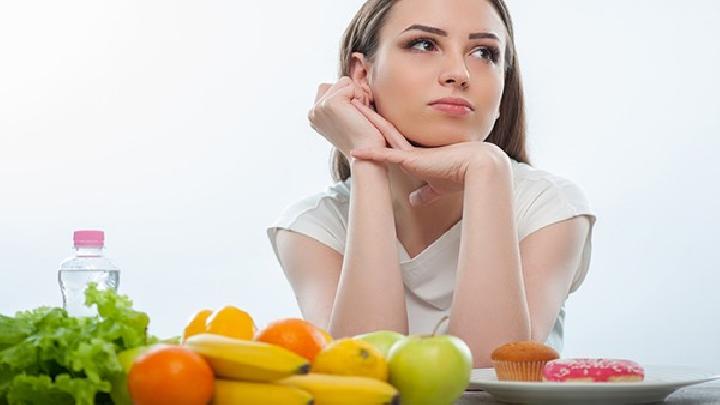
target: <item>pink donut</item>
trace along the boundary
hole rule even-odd
[[[543,376],[543,381],[550,382],[639,382],[644,380],[644,371],[642,367],[634,361],[615,359],[559,359],[550,361],[545,365],[542,372]]]

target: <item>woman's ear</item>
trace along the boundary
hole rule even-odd
[[[350,67],[350,72],[349,76],[354,83],[361,87],[363,91],[367,94],[369,103],[373,103],[373,96],[369,82],[370,77],[369,74],[372,66],[366,59],[363,53],[359,52],[354,52],[351,54]]]

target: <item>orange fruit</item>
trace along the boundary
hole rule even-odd
[[[269,324],[256,336],[256,340],[280,346],[296,353],[312,362],[317,354],[322,350],[326,343],[326,338],[320,330],[312,324],[304,320],[295,318],[289,318],[276,321]]]
[[[206,332],[206,322],[207,318],[211,315],[213,311],[209,309],[203,309],[194,314],[186,326],[183,331],[182,338],[183,343],[188,337]]]
[[[206,321],[206,332],[245,340],[252,340],[255,333],[255,326],[252,317],[246,312],[233,306],[229,305],[214,312]]]
[[[213,373],[207,362],[199,355],[184,346],[158,346],[137,357],[129,371],[127,383],[129,393],[135,405],[205,405],[213,397]]]

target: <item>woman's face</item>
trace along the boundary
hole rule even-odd
[[[489,134],[498,116],[504,81],[504,53],[507,37],[505,26],[491,4],[484,0],[400,0],[390,10],[380,34],[379,47],[369,72],[368,82],[377,111],[396,126],[412,143],[428,147],[439,146],[468,141],[484,141]],[[473,108],[458,111],[441,104],[432,105],[433,101],[441,98],[460,98],[469,102]]]

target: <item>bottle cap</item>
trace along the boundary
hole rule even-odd
[[[74,232],[73,236],[74,246],[77,247],[104,247],[104,232],[96,230],[80,230]]]

